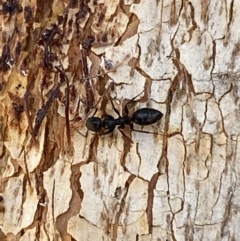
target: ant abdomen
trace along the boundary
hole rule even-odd
[[[161,112],[155,109],[149,108],[143,108],[141,109],[140,109],[135,112],[134,113],[132,117],[132,121],[136,124],[141,125],[150,125],[155,123],[161,119],[163,115]]]

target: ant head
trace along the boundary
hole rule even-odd
[[[93,132],[100,132],[102,127],[102,122],[100,118],[98,117],[91,117],[87,119],[86,124],[87,129]]]

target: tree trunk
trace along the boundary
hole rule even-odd
[[[1,52],[0,65],[1,75],[0,110],[1,114],[0,185],[0,240],[75,240],[79,241],[96,240],[162,240],[175,241],[196,240],[213,241],[238,240],[240,233],[239,225],[240,181],[239,135],[240,131],[239,116],[240,93],[239,76],[239,27],[240,5],[237,1],[225,2],[216,0],[202,1],[159,1],[155,0],[129,1],[59,1],[38,1],[8,1],[2,3],[1,18],[2,24],[0,46]],[[131,129],[128,120],[124,118],[125,128],[113,130],[105,125],[106,119],[112,124],[119,124],[114,119],[127,114],[132,117],[135,111],[144,107],[156,109],[164,114],[160,120],[141,110],[154,125],[134,125],[135,131]],[[85,126],[86,120],[90,121],[92,116],[98,117],[96,126]],[[129,120],[137,122],[136,116]]]

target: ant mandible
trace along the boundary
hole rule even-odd
[[[138,125],[144,126],[153,124],[160,120],[162,118],[163,114],[159,111],[155,109],[151,108],[143,108],[139,109],[133,113],[132,117],[129,116],[129,113],[128,106],[134,99],[138,97],[141,93],[135,97],[128,102],[125,106],[124,109],[125,114],[122,117],[119,112],[114,106],[112,100],[111,101],[112,107],[119,117],[115,119],[113,116],[109,115],[105,115],[102,119],[98,117],[94,117],[94,116],[87,119],[86,124],[87,129],[93,132],[99,133],[103,130],[102,136],[110,133],[114,131],[115,127],[119,126],[118,127],[118,128],[123,135],[125,135],[121,130],[126,126],[124,125],[129,125],[131,129],[131,130],[144,133],[151,133],[151,132],[139,130],[134,129],[133,124],[134,123]]]

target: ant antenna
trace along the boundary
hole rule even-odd
[[[144,94],[144,89],[141,93],[140,91],[140,94],[139,94],[133,98],[128,101],[125,105],[124,110],[124,114],[128,115],[129,114],[129,110],[128,106],[133,102],[134,102],[135,99],[141,95],[142,95],[143,92]]]

